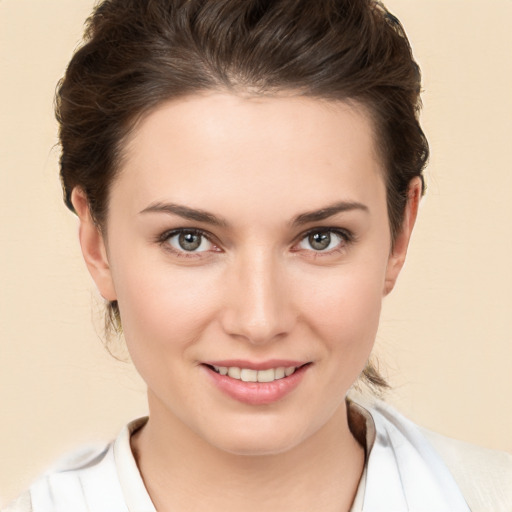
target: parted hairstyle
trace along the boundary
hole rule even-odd
[[[413,58],[410,45],[401,24],[381,3],[374,0],[104,0],[97,5],[87,22],[83,45],[74,54],[56,92],[56,108],[61,148],[60,171],[66,205],[72,210],[71,193],[74,187],[80,187],[86,195],[92,217],[100,230],[105,233],[110,188],[120,167],[125,141],[138,120],[164,102],[207,91],[270,96],[284,93],[329,100],[354,102],[363,107],[373,120],[376,145],[384,167],[390,232],[392,242],[400,231],[406,204],[409,182],[416,177],[421,177],[428,158],[428,144],[419,122],[421,78],[419,68]],[[375,388],[384,388],[388,384],[370,362],[361,376]],[[121,328],[119,306],[116,301],[108,304],[106,318]]]

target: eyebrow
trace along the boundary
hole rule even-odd
[[[140,212],[141,214],[148,213],[164,213],[174,215],[176,215],[185,219],[196,221],[221,227],[228,227],[229,223],[225,220],[215,215],[200,209],[196,209],[185,206],[172,203],[164,203],[159,202],[152,204]]]
[[[321,209],[308,212],[298,215],[292,222],[292,226],[298,226],[309,223],[321,221],[333,216],[339,213],[356,210],[362,211],[369,214],[369,210],[367,206],[358,202],[342,201]]]
[[[172,215],[176,215],[185,219],[201,222],[212,225],[222,227],[229,227],[229,223],[224,219],[204,210],[191,208],[186,206],[173,203],[166,203],[158,202],[152,204],[141,211],[140,214],[151,213],[163,213]],[[368,213],[369,211],[368,207],[363,204],[358,202],[342,201],[318,210],[303,213],[297,216],[292,220],[291,225],[295,227],[309,223],[321,221],[333,216],[339,213],[356,210],[362,211]]]

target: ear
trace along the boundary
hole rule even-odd
[[[79,238],[83,256],[89,271],[102,297],[108,301],[112,301],[117,299],[114,286],[105,243],[104,238],[99,228],[93,220],[91,215],[88,201],[84,192],[80,188],[76,187],[72,190],[71,199],[74,208],[79,218]]]
[[[400,272],[404,264],[410,239],[415,223],[418,211],[419,204],[422,193],[422,183],[421,178],[417,177],[410,181],[407,193],[407,201],[401,231],[397,234],[393,248],[388,260],[384,290],[383,292],[385,296],[390,293],[394,287]]]

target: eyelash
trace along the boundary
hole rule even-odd
[[[325,233],[333,234],[337,236],[341,239],[340,243],[333,249],[326,251],[310,249],[303,249],[313,254],[315,258],[330,255],[344,251],[347,247],[355,241],[355,236],[350,230],[331,227],[312,228],[311,229],[299,235],[294,243],[294,247],[309,237],[314,234]],[[211,251],[202,251],[196,252],[192,251],[178,250],[170,245],[169,240],[177,235],[188,234],[199,236],[204,238],[217,249],[213,252],[221,252],[218,246],[212,239],[212,235],[205,231],[195,228],[178,228],[163,233],[157,238],[157,242],[167,250],[179,257],[190,258],[196,258],[201,257],[201,253]],[[293,252],[300,252],[302,249],[294,249]]]
[[[177,235],[186,234],[196,235],[202,237],[215,247],[218,248],[217,244],[212,241],[212,235],[202,230],[195,228],[180,228],[169,231],[167,231],[158,237],[157,242],[174,255],[185,258],[196,258],[201,257],[201,253],[206,251],[195,252],[193,251],[178,250],[170,245],[169,240]],[[220,250],[214,252],[220,252]]]
[[[326,251],[324,250],[305,249],[306,251],[311,253],[314,258],[333,255],[345,251],[349,245],[350,245],[356,240],[354,235],[350,230],[331,227],[320,227],[311,229],[306,232],[301,234],[297,239],[295,246],[314,234],[333,234],[340,238],[340,241],[335,248]],[[299,253],[300,249],[293,251]]]

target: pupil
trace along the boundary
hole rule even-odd
[[[309,240],[311,247],[317,250],[324,250],[330,245],[331,239],[330,233],[326,232],[327,233],[315,233],[309,236]]]
[[[182,233],[179,237],[179,244],[181,248],[187,251],[192,251],[196,249],[200,246],[201,242],[201,236],[193,233]]]

